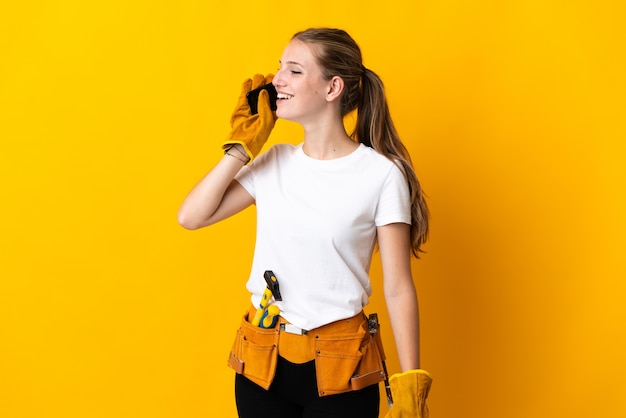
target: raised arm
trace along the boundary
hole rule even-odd
[[[198,229],[215,223],[235,214],[249,206],[253,203],[253,198],[238,182],[232,179],[244,165],[243,152],[239,153],[235,149],[231,149],[217,164],[213,169],[200,180],[185,198],[178,212],[178,221],[185,229]]]
[[[183,202],[178,213],[178,222],[187,229],[196,229],[213,224],[230,216],[240,211],[254,203],[253,198],[247,192],[234,178],[242,167],[258,155],[269,136],[276,120],[276,114],[271,111],[267,91],[262,91],[258,99],[258,114],[251,115],[246,95],[250,90],[272,81],[273,75],[264,76],[257,73],[253,78],[244,81],[237,104],[231,118],[231,131],[227,139],[223,144],[225,155],[210,172],[192,189]]]

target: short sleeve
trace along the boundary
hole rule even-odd
[[[394,164],[389,171],[387,176],[382,186],[375,217],[375,226],[381,226],[393,223],[402,223],[411,224],[411,204],[408,184],[402,171]]]

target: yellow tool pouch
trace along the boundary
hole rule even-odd
[[[383,366],[384,354],[377,344],[376,339],[368,330],[368,323],[365,314],[361,313],[349,320],[352,329],[335,332],[336,322],[309,332],[315,340],[315,356],[318,392],[320,396],[332,395],[361,389],[384,380],[385,374]]]
[[[242,374],[247,378],[265,389],[269,389],[270,385],[274,378],[276,368],[278,352],[279,331],[278,328],[270,329],[264,329],[257,326],[253,326],[248,320],[254,316],[254,310],[246,312],[242,319],[240,328],[238,329],[234,343],[228,361],[229,366],[235,370],[237,374]]]
[[[254,317],[255,310],[253,306],[244,316],[229,357],[229,366],[263,388],[268,389],[275,375],[278,354],[292,363],[302,363],[315,360],[318,391],[319,396],[337,394],[361,389],[384,380],[386,376],[382,365],[385,358],[380,339],[380,333],[373,335],[369,333],[367,319],[363,311],[351,318],[334,322],[309,331],[301,335],[297,335],[281,330],[281,325],[290,323],[280,316],[275,328],[268,329],[252,326],[248,319]]]

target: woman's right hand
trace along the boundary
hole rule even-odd
[[[227,149],[236,144],[241,144],[251,161],[258,155],[269,136],[277,119],[275,112],[271,110],[267,91],[263,90],[259,95],[258,100],[258,113],[254,115],[251,114],[246,95],[250,91],[265,84],[271,83],[273,77],[272,73],[266,76],[259,74],[255,74],[252,79],[248,79],[243,83],[240,95],[236,106],[231,117],[231,131],[227,139],[223,144],[222,148]]]

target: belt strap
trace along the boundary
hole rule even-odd
[[[308,331],[291,324],[284,323],[280,323],[280,331],[282,332],[286,332],[291,334],[300,335],[307,335]]]

